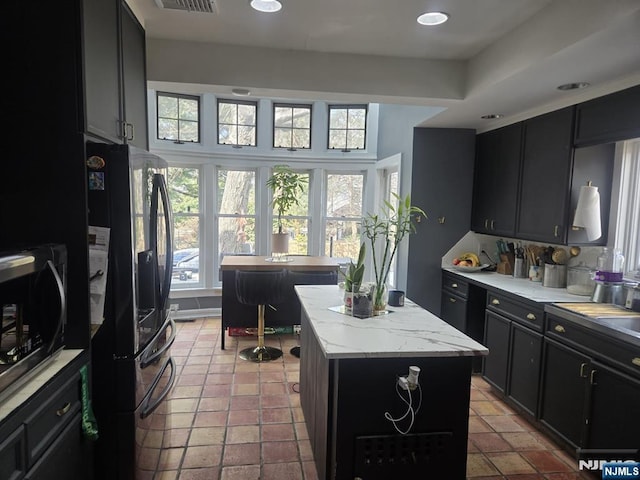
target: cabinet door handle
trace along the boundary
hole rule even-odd
[[[485,229],[488,229],[489,228],[488,225],[489,220],[487,219],[485,219],[484,224]]]
[[[68,401],[64,406],[56,411],[56,415],[59,417],[61,417],[65,415],[69,410],[71,406],[71,405]]]
[[[449,297],[449,301],[452,303],[455,303],[456,301],[456,299],[452,297]]]
[[[452,283],[451,286],[453,288],[458,288],[458,284],[456,283]]]
[[[556,225],[554,227],[554,237],[558,237],[558,233],[559,227],[560,226]]]
[[[565,332],[565,328],[564,327],[560,325],[556,325],[554,328],[555,331],[559,333],[563,333]]]
[[[586,376],[585,372],[585,368],[586,368],[588,364],[586,363],[582,363],[580,367],[580,376],[581,378],[585,378]]]
[[[134,126],[132,123],[126,123],[126,139],[129,141],[133,141],[135,137],[135,133]]]
[[[597,371],[598,370],[592,369],[590,375],[590,384],[593,385],[597,385],[596,381],[595,380],[595,375]]]
[[[536,318],[535,314],[531,313],[530,313],[528,314],[527,314],[526,318],[529,320],[535,321],[536,319]]]
[[[494,224],[495,222],[492,218],[491,223],[491,230],[494,230]]]
[[[491,303],[494,305],[500,305],[500,301],[499,300],[494,298],[495,299],[492,299]]]
[[[631,363],[636,366],[640,367],[640,357],[636,357],[632,359]]]

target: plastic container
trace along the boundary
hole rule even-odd
[[[594,278],[596,271],[595,269],[587,266],[581,261],[577,266],[571,266],[567,268],[567,291],[572,294],[577,295],[590,296],[593,294],[596,284]]]
[[[598,256],[595,280],[610,283],[623,281],[623,275],[624,257],[619,249],[611,249],[604,247],[600,256]]]

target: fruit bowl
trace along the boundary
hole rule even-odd
[[[483,265],[475,266],[465,266],[453,265],[451,266],[454,270],[462,272],[476,272],[488,267],[489,267],[489,264],[481,264]]]

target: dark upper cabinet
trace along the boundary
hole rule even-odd
[[[85,104],[85,132],[114,143],[130,143],[144,149],[148,149],[146,89],[145,36],[143,29],[127,5],[119,0],[83,0],[84,40]]]
[[[85,132],[113,142],[122,143],[120,77],[118,44],[118,2],[114,0],[83,0],[84,40],[85,103]]]
[[[640,137],[640,85],[633,87],[582,103],[577,105],[575,135],[575,146],[581,146],[606,143]]]
[[[478,135],[476,147],[477,151],[476,158],[473,203],[473,211],[471,221],[471,229],[477,232],[498,235],[513,236],[515,229],[517,202],[518,182],[521,154],[522,130],[522,122]]]
[[[519,199],[519,209],[515,237],[523,239],[561,244],[566,242],[569,219],[569,200],[572,163],[572,140],[574,107],[569,107],[530,119],[524,122],[524,139]]]
[[[123,1],[121,11],[122,65],[123,96],[125,131],[125,142],[146,150],[148,146],[147,96],[146,73],[146,43],[144,30],[127,5]]]
[[[475,129],[414,128],[411,197],[412,204],[419,206],[426,212],[428,218],[422,218],[416,225],[416,233],[410,236],[408,249],[407,294],[411,299],[434,314],[439,315],[441,307],[441,265],[442,257],[469,229],[471,211],[475,149]]]

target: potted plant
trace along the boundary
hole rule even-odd
[[[372,254],[374,270],[374,311],[383,311],[386,307],[386,284],[392,262],[398,246],[408,234],[415,232],[415,226],[413,222],[414,215],[426,216],[425,212],[419,207],[411,205],[410,194],[403,198],[392,192],[396,205],[386,200],[385,201],[380,214],[367,214],[363,220],[362,226],[364,235],[369,239]]]
[[[289,234],[283,231],[282,217],[287,214],[292,207],[299,204],[298,195],[304,192],[307,182],[307,177],[292,171],[288,165],[275,165],[271,177],[267,180],[266,184],[271,190],[273,195],[270,203],[276,211],[278,231],[272,235],[272,252],[280,254],[284,254],[285,258],[288,251],[288,244]]]
[[[365,267],[364,262],[366,250],[364,241],[360,246],[357,263],[350,261],[345,274],[344,275],[345,278],[344,287],[345,292],[344,297],[344,303],[346,308],[351,309],[353,301],[353,296],[360,293]]]

